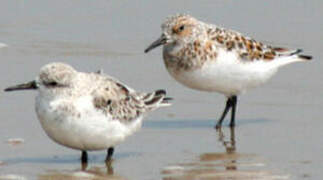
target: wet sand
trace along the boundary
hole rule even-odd
[[[90,161],[86,168],[80,164],[80,152],[57,145],[49,139],[41,128],[34,111],[34,102],[35,92],[0,93],[0,174],[0,179],[16,178],[35,179],[106,179],[121,180],[125,179],[146,180],[159,179],[168,180],[191,179],[322,179],[323,156],[322,131],[323,84],[322,77],[322,36],[323,25],[321,21],[323,4],[320,0],[302,1],[269,1],[261,0],[231,1],[212,0],[198,1],[118,1],[106,0],[88,1],[84,0],[74,1],[59,0],[48,2],[36,0],[30,2],[18,0],[4,0],[0,8],[0,42],[8,46],[0,49],[0,57],[2,64],[0,68],[0,89],[21,82],[33,79],[44,64],[55,61],[62,61],[70,64],[80,71],[96,71],[100,69],[139,90],[148,91],[164,87],[175,100],[173,106],[156,111],[147,117],[142,130],[117,147],[112,164],[106,166],[104,162],[106,151],[89,152]],[[278,45],[304,49],[306,53],[315,56],[312,62],[293,64],[282,68],[270,82],[264,86],[250,91],[239,98],[237,116],[237,127],[232,131],[225,126],[222,133],[214,131],[213,127],[224,107],[225,98],[221,95],[199,92],[183,87],[169,76],[162,62],[161,49],[157,49],[148,54],[144,54],[143,50],[160,35],[160,25],[166,16],[181,12],[188,13],[200,19],[240,31],[256,39]],[[12,138],[23,138],[22,143],[10,144],[7,140]]]

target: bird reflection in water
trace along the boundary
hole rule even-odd
[[[96,179],[117,180],[124,180],[126,179],[122,177],[114,174],[113,165],[113,160],[106,162],[106,166],[104,167],[94,166],[90,167],[89,168],[87,163],[81,163],[81,170],[75,170],[71,171],[67,170],[51,170],[47,172],[44,174],[39,175],[38,179],[43,180],[51,180],[72,179]]]
[[[246,155],[240,154],[236,152],[235,127],[230,127],[229,130],[230,135],[227,139],[221,128],[217,130],[218,136],[218,142],[222,144],[225,150],[225,152],[219,152],[205,153],[200,155],[200,162],[203,163],[210,163],[215,164],[218,169],[220,169],[220,167],[224,167],[225,170],[237,170],[237,161],[238,159],[242,159],[246,157],[251,155]]]
[[[165,167],[161,173],[163,176],[163,180],[190,180],[203,179],[207,180],[212,179],[212,180],[233,179],[243,179],[247,180],[258,179],[267,179],[271,180],[276,179],[277,175],[273,175],[271,172],[261,169],[264,165],[261,158],[255,155],[238,153],[236,146],[235,128],[229,128],[227,132],[225,128],[223,132],[222,129],[218,129],[217,133],[218,139],[217,143],[224,147],[224,152],[214,152],[204,153],[198,156],[198,159],[189,162],[183,163],[179,163]]]
[[[230,140],[228,141],[225,140],[225,137],[223,133],[222,128],[218,129],[219,137],[219,141],[222,142],[222,143],[226,150],[226,154],[229,156],[234,156],[236,153],[235,133],[235,129],[234,127],[230,127]],[[226,170],[237,170],[237,166],[236,165],[237,161],[236,158],[234,158],[231,160],[231,164],[229,164],[226,166]]]
[[[106,169],[106,174],[108,175],[112,175],[114,174],[113,165],[112,167],[113,163],[113,160],[112,159],[108,161],[105,161]],[[83,171],[87,171],[88,163],[86,162],[81,162],[81,170]]]

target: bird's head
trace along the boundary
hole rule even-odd
[[[40,69],[40,73],[39,74],[36,78],[35,80],[25,83],[12,86],[5,89],[4,91],[30,90],[38,90],[42,92],[48,92],[52,93],[56,91],[58,91],[67,87],[71,87],[73,83],[73,78],[75,77],[76,71],[70,66],[66,64],[62,63],[56,63],[58,62],[54,63],[51,63],[44,66]]]
[[[145,53],[146,53],[155,48],[162,45],[168,46],[167,45],[177,46],[192,42],[197,38],[199,34],[201,34],[202,29],[201,25],[199,21],[193,17],[188,15],[176,15],[168,18],[166,20],[161,26],[162,30],[162,35],[147,48],[146,47]]]

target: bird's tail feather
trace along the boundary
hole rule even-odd
[[[143,98],[145,105],[152,109],[155,109],[160,107],[169,106],[171,105],[170,102],[173,99],[169,97],[166,97],[166,91],[164,90],[156,90],[155,92],[149,93],[145,96]]]
[[[296,56],[298,60],[311,60],[312,58],[313,57],[309,55],[299,54],[304,51],[301,49],[290,50],[290,49],[278,47],[276,47],[272,49],[277,53],[278,53],[278,56],[285,57],[294,57]]]
[[[288,56],[292,56],[296,55],[299,60],[311,60],[312,58],[313,57],[309,55],[299,54],[304,51],[301,49],[297,49],[295,50],[289,51],[283,54],[283,55]]]
[[[306,60],[307,61],[312,59],[312,56],[308,55],[298,54],[300,55],[297,55],[299,59],[304,60]]]

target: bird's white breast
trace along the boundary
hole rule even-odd
[[[265,82],[277,71],[277,67],[270,66],[270,63],[263,61],[258,61],[244,62],[238,59],[237,55],[220,49],[218,52],[218,55],[216,59],[206,61],[201,68],[198,68],[186,71],[182,70],[176,70],[176,68],[169,68],[168,70],[173,77],[178,81],[188,87],[199,90],[206,91],[213,91],[221,93],[227,96],[238,95],[242,93],[251,88],[259,86]]]
[[[60,144],[71,148],[83,150],[98,150],[105,149],[118,144],[141,127],[142,117],[141,117],[126,124],[114,119],[99,111],[93,106],[92,100],[93,96],[84,96],[77,99],[59,98],[50,100],[42,97],[39,95],[36,99],[36,112],[43,128],[48,136],[56,142]]]

